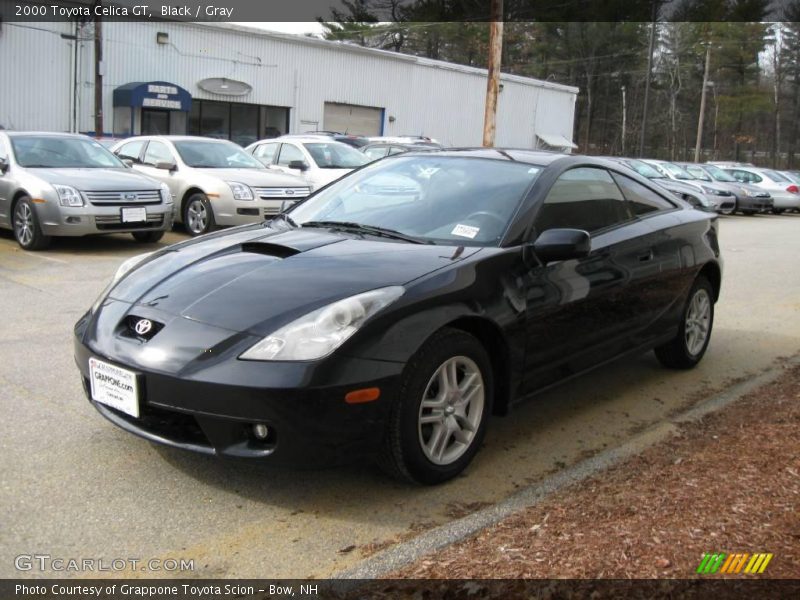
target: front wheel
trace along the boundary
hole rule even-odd
[[[477,452],[484,437],[493,399],[493,375],[489,358],[484,348],[476,338],[460,330],[443,329],[432,337],[414,356],[406,366],[397,397],[390,415],[383,449],[379,461],[383,469],[396,478],[428,485],[441,483],[455,477],[465,469]]]
[[[666,367],[678,369],[691,369],[699,363],[706,351],[710,340],[714,315],[713,289],[707,278],[701,275],[695,281],[684,309],[678,333],[671,341],[655,349],[655,353],[660,362]]]
[[[216,227],[213,211],[210,202],[205,194],[201,193],[195,193],[187,199],[184,210],[183,218],[184,224],[189,234],[193,236],[198,236],[213,231]]]
[[[43,234],[41,228],[36,212],[31,200],[27,195],[19,199],[14,208],[12,223],[15,237],[19,245],[26,250],[41,250],[47,248],[51,242],[51,237]]]
[[[141,232],[133,232],[132,235],[135,240],[140,243],[155,243],[159,241],[163,238],[165,231],[143,231]]]

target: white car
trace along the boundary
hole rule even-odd
[[[779,214],[787,210],[800,210],[800,187],[784,175],[773,170],[747,166],[724,167],[725,171],[732,175],[738,181],[754,185],[769,192],[773,199],[772,213]]]
[[[668,161],[649,159],[640,159],[644,162],[657,169],[659,173],[671,179],[693,187],[706,198],[709,204],[713,206],[715,211],[722,214],[732,214],[736,209],[736,197],[732,192],[717,184],[704,182],[674,163]]]
[[[314,191],[345,175],[354,169],[369,163],[370,159],[361,152],[346,144],[319,135],[300,136],[292,135],[256,142],[244,149],[271,169],[276,169],[288,174],[301,176]]]
[[[280,213],[283,209],[308,195],[311,190],[303,179],[267,169],[233,142],[193,136],[141,136],[127,139],[114,145],[111,151],[134,169],[166,184],[175,200],[175,220],[184,224],[188,232],[194,236],[206,233],[218,227],[260,222]]]

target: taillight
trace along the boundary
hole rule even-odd
[[[786,191],[793,193],[800,193],[800,187],[799,189],[797,185],[792,184],[786,188]]]

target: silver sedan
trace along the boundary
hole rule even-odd
[[[39,250],[48,246],[52,236],[79,236],[125,232],[131,233],[138,242],[150,243],[158,241],[172,225],[173,201],[168,187],[129,168],[98,142],[86,136],[57,133],[0,132],[0,228],[13,229],[18,244],[26,250]]]

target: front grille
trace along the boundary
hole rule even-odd
[[[263,209],[263,213],[265,217],[279,214],[282,210],[278,207],[266,207]]]
[[[148,229],[158,227],[162,225],[164,221],[164,214],[147,214],[147,222],[129,222],[123,223],[121,220],[121,215],[98,215],[94,217],[96,226],[98,230],[133,229]]]
[[[86,199],[92,204],[96,206],[134,206],[158,204],[162,202],[159,190],[133,190],[129,191],[95,191],[83,192]]]
[[[307,196],[310,192],[310,188],[306,187],[292,187],[288,188],[284,187],[254,187],[253,190],[256,195],[262,199],[273,199],[277,198],[298,199]]]

